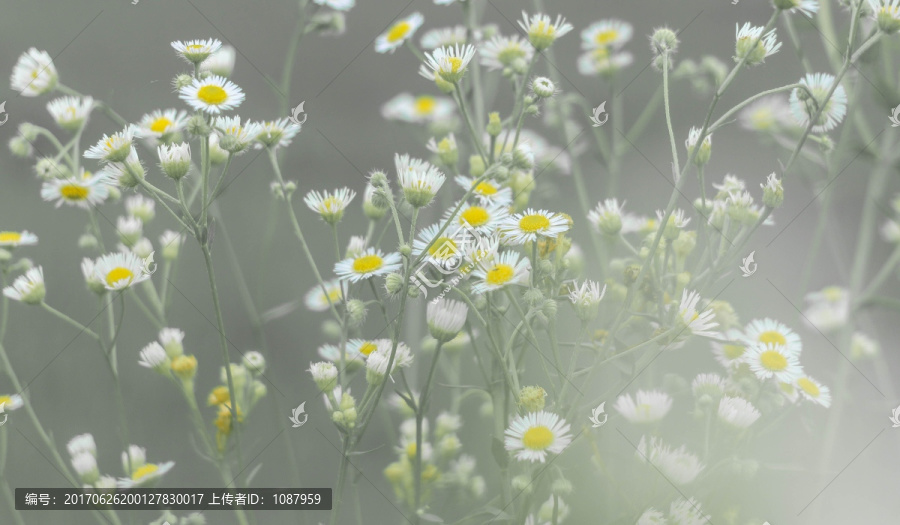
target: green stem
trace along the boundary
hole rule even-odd
[[[86,326],[75,320],[44,302],[39,304],[47,311],[64,321],[80,330],[96,340],[100,340],[100,336],[95,332]]]

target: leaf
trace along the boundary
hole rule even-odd
[[[508,465],[509,460],[508,453],[505,448],[503,442],[498,437],[492,437],[492,443],[491,450],[495,460],[500,467],[505,469]]]

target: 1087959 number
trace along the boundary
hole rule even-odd
[[[319,505],[322,501],[322,493],[276,493],[272,495],[275,505],[287,505],[291,506],[296,505]]]

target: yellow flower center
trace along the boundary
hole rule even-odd
[[[134,275],[132,271],[126,268],[122,267],[116,267],[108,273],[106,277],[106,281],[109,286],[112,286],[116,283],[126,278],[129,282],[133,279]]]
[[[190,45],[186,46],[186,49],[190,51],[198,51],[204,49],[205,46],[200,44],[192,44],[194,45]]]
[[[460,218],[460,224],[464,221],[475,227],[484,225],[490,220],[490,214],[483,207],[471,206],[461,213]]]
[[[387,35],[387,40],[392,43],[396,42],[405,38],[411,27],[410,23],[406,21],[401,21],[393,26],[389,31]]]
[[[22,237],[20,233],[16,232],[6,231],[0,231],[0,242],[16,242],[20,241]]]
[[[228,97],[227,92],[222,87],[214,85],[208,85],[198,89],[197,97],[202,101],[208,104],[218,105],[226,101]]]
[[[733,360],[738,358],[742,356],[745,351],[745,347],[738,345],[733,345],[727,344],[723,346],[723,353],[729,360]]]
[[[459,71],[459,70],[462,65],[462,59],[458,57],[448,57],[448,61],[451,67],[451,72],[455,73]]]
[[[502,64],[507,65],[517,58],[523,58],[526,54],[524,50],[517,44],[511,44],[499,51],[497,55],[498,61]]]
[[[417,448],[417,444],[414,442],[412,442],[408,444],[406,448],[406,452],[409,458],[412,459],[416,457]]]
[[[532,26],[531,34],[538,36],[553,36],[556,30],[554,26],[543,21],[541,21],[536,24]]]
[[[352,268],[355,273],[369,273],[379,269],[383,266],[383,261],[381,257],[374,254],[362,256],[354,260]]]
[[[838,287],[828,287],[823,290],[824,297],[829,301],[834,302],[839,301],[843,295],[842,290]]]
[[[779,352],[772,350],[768,350],[760,354],[760,362],[765,369],[771,371],[781,371],[786,369],[788,365],[787,359]]]
[[[596,43],[602,45],[606,45],[611,42],[615,41],[618,36],[618,31],[614,29],[609,29],[604,31],[598,32],[595,38]]]
[[[525,447],[531,450],[544,450],[550,446],[554,440],[554,436],[551,430],[545,426],[537,426],[529,429],[525,432],[522,438],[522,442]]]
[[[150,130],[157,133],[163,133],[173,123],[168,118],[164,117],[160,117],[153,122],[150,126]]]
[[[475,187],[474,191],[482,195],[493,195],[497,193],[498,189],[490,183],[484,182],[479,182]]]
[[[158,466],[154,464],[145,464],[139,468],[134,471],[132,475],[132,480],[137,481],[150,475],[158,471]]]
[[[11,397],[7,395],[3,395],[5,396],[0,396],[0,406],[4,406],[5,408],[5,404],[11,402]]]
[[[377,349],[377,345],[369,341],[365,341],[359,348],[359,352],[364,355],[367,356]]]
[[[340,300],[341,294],[340,289],[334,289],[329,291],[327,296],[324,294],[321,295],[321,300],[326,303],[330,301],[330,302],[334,303]]]
[[[334,196],[329,196],[322,201],[319,207],[320,213],[326,213],[330,212],[339,208],[340,201]]]
[[[415,104],[415,110],[418,114],[423,115],[430,115],[434,110],[436,106],[436,102],[435,98],[428,96],[421,96],[416,99]]]
[[[549,228],[550,224],[550,220],[544,216],[539,214],[525,215],[519,222],[519,228],[526,233],[534,233]]]
[[[217,405],[229,402],[230,400],[229,390],[228,390],[227,386],[221,386],[221,385],[214,388],[211,392],[208,399],[208,405]]]
[[[430,255],[442,259],[450,258],[458,253],[457,246],[453,239],[446,237],[439,237],[428,250]]]
[[[182,355],[172,360],[171,367],[174,373],[186,373],[195,370],[197,366],[197,359],[193,356]]]
[[[487,272],[485,280],[488,284],[495,285],[501,285],[507,283],[514,276],[514,270],[512,266],[505,264],[497,264]]]
[[[61,187],[59,192],[64,199],[72,201],[78,201],[85,200],[88,196],[89,192],[88,188],[73,184],[69,184]]]
[[[820,389],[815,383],[810,380],[806,378],[802,378],[797,381],[797,385],[805,392],[811,397],[819,397],[820,393]]]
[[[769,344],[775,344],[786,345],[787,341],[784,335],[779,332],[775,331],[766,331],[759,334],[758,339],[759,342]]]

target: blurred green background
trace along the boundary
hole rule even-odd
[[[51,53],[63,84],[103,100],[131,122],[155,108],[184,107],[170,87],[172,76],[187,69],[168,44],[175,39],[218,38],[239,50],[233,79],[248,95],[236,114],[256,120],[279,118],[279,97],[264,76],[279,81],[286,48],[297,17],[297,2],[216,0],[113,2],[43,0],[39,2],[2,2],[0,70],[9,74],[19,54],[33,46]],[[309,120],[282,158],[285,178],[297,180],[301,193],[347,185],[362,193],[365,173],[375,168],[393,171],[394,152],[427,157],[421,130],[382,120],[380,106],[398,92],[435,93],[434,85],[418,76],[416,58],[404,47],[392,55],[375,54],[371,43],[397,16],[418,10],[426,16],[416,40],[428,29],[461,23],[460,6],[441,7],[424,0],[362,0],[347,16],[347,34],[335,39],[308,35],[298,49],[288,106],[304,101]],[[817,455],[829,411],[810,408],[766,436],[754,453],[764,467],[753,481],[737,485],[753,513],[775,524],[888,523],[899,514],[900,431],[888,429],[799,518],[797,514],[884,426],[897,398],[893,376],[900,368],[892,343],[900,333],[896,315],[866,313],[860,326],[883,343],[891,369],[876,369],[869,361],[858,367],[884,395],[851,369],[849,410],[843,411],[835,457],[823,468]],[[291,487],[285,446],[295,449],[303,487],[333,486],[340,456],[338,436],[305,369],[316,356],[324,316],[300,309],[267,325],[269,395],[248,421],[243,436],[248,472],[261,464],[254,486]],[[76,433],[94,433],[101,472],[120,475],[121,440],[116,422],[112,380],[95,342],[36,308],[13,303],[6,345],[19,376],[29,385],[27,396],[61,448]],[[578,32],[596,19],[615,17],[634,24],[633,65],[623,72],[624,113],[610,118],[628,127],[662,81],[651,67],[646,35],[661,24],[683,30],[677,60],[711,54],[730,62],[736,22],[766,23],[772,8],[763,0],[594,1],[558,0],[548,10],[566,16],[577,29],[553,47],[565,92],[581,93],[592,107],[612,98],[604,83],[577,74]],[[733,283],[721,297],[734,303],[743,322],[765,315],[785,321],[804,336],[804,365],[811,375],[830,385],[843,358],[824,336],[800,323],[797,282],[818,215],[815,198],[823,186],[808,182],[823,175],[806,163],[786,183],[786,205],[775,213],[776,226],[761,230],[746,251],[756,250],[757,275]],[[241,173],[218,200],[226,227],[260,311],[301,298],[313,284],[310,270],[268,185],[274,179],[265,157],[252,150],[235,160],[231,174]],[[48,303],[86,324],[94,318],[98,304],[83,285],[77,240],[83,231],[84,211],[43,202],[29,162],[11,157],[6,147],[0,149],[0,228],[29,230],[40,236],[40,244],[20,251],[45,269]],[[137,365],[137,352],[157,334],[130,302],[118,344],[131,442],[147,448],[149,460],[177,462],[162,484],[169,487],[218,486],[215,468],[198,459],[188,439],[191,424],[181,396],[167,382]],[[221,357],[201,252],[189,238],[178,262],[170,323],[186,331],[185,347],[201,361],[196,386],[201,397],[217,383]],[[812,289],[846,281],[861,207],[882,204],[863,201],[870,161],[846,156],[839,167],[849,166],[827,189],[835,200],[828,237],[814,272]],[[626,158],[620,195],[630,211],[647,214],[664,207],[671,189],[669,151],[662,111]],[[716,183],[729,172],[745,178],[751,192],[788,157],[734,124],[716,135],[707,178]],[[403,523],[381,472],[394,456],[390,437],[399,421],[374,424],[359,448],[377,451],[355,458],[366,523]],[[65,486],[32,427],[22,412],[9,416],[9,457],[5,475],[11,487]],[[213,248],[233,362],[242,351],[261,347],[243,310],[222,241]],[[763,66],[742,73],[716,113],[759,91],[797,81],[801,68],[789,42]],[[595,493],[593,467],[574,456],[559,462],[575,485],[570,523],[588,523],[607,496]],[[10,119],[0,130],[4,144],[26,120],[56,130],[44,107],[49,97],[25,98],[4,85],[0,90]],[[495,470],[477,403],[464,404],[463,450],[476,456],[492,490]],[[675,135],[685,137],[690,126],[701,124],[709,99],[680,81],[672,89]],[[655,361],[655,378],[671,371],[686,375],[719,370],[703,343]],[[331,232],[296,198],[294,203],[324,274],[331,274]],[[510,35],[522,8],[533,9],[530,2],[499,0],[480,3],[483,19]],[[552,189],[535,192],[536,204],[577,214],[571,179],[555,176]],[[886,114],[900,99],[886,100],[867,85],[862,107],[850,109],[874,116],[876,131],[888,125]],[[582,142],[591,203],[603,199],[604,176],[587,139]],[[27,523],[76,525],[97,522],[91,513],[27,513]],[[828,72],[817,29],[802,20],[797,24],[812,64]],[[258,524],[327,522],[327,512],[259,514]],[[634,452],[610,424],[598,440],[608,454],[630,456]],[[96,111],[82,143],[83,149],[118,126]],[[342,242],[365,228],[358,197],[341,227]],[[308,400],[309,424],[281,432],[290,408]],[[416,348],[423,332],[421,304],[403,338]],[[147,230],[152,240],[175,223],[161,209]],[[576,215],[575,239],[587,246],[586,221]],[[508,113],[511,100],[501,92],[488,107]],[[208,512],[209,524],[233,524],[229,513]],[[99,209],[113,223],[123,208],[115,202]],[[672,417],[692,426],[685,406],[675,405]],[[276,224],[274,242],[266,245],[263,234],[271,220]],[[383,328],[374,312],[366,329],[374,336]],[[559,145],[537,118],[526,123]],[[877,241],[874,261],[884,261],[889,247]],[[435,206],[419,224],[430,224],[440,213]],[[146,524],[159,514],[142,511],[137,522]],[[154,165],[148,177],[168,189]],[[897,296],[896,278],[882,295]],[[112,223],[101,219],[101,226],[112,240]],[[796,220],[771,244],[767,243],[796,216]],[[0,523],[10,523],[6,510],[0,510]],[[0,394],[12,388],[3,376]],[[145,166],[156,162],[142,150]],[[695,183],[684,194],[697,196]],[[835,7],[841,23],[847,15]],[[353,523],[349,510],[342,521]]]

